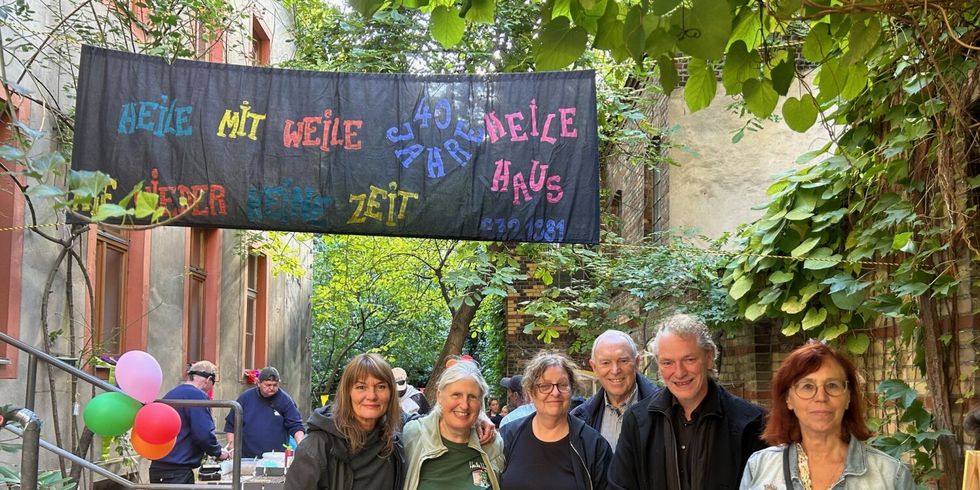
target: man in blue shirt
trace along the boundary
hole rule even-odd
[[[523,376],[519,374],[511,377],[506,377],[502,378],[500,384],[508,389],[508,404],[511,411],[501,419],[500,427],[525,417],[535,412],[535,407],[533,403],[529,403],[524,397],[522,386]]]
[[[258,378],[257,386],[242,393],[236,401],[242,406],[243,415],[242,428],[243,437],[242,446],[242,458],[260,458],[263,453],[275,451],[282,452],[291,434],[298,445],[306,435],[297,405],[287,392],[279,387],[280,377],[277,369],[271,366],[263,368]],[[228,448],[232,448],[236,437],[234,433],[235,411],[229,411],[223,430],[227,433]]]
[[[205,454],[224,460],[229,458],[230,454],[219,445],[215,433],[215,426],[210,407],[186,407],[176,409],[181,419],[181,426],[174,446],[170,453],[158,460],[151,462],[149,470],[150,483],[195,483],[193,470],[200,466],[202,459]],[[187,373],[187,381],[173,389],[165,395],[164,399],[208,400],[207,392],[211,390],[216,382],[216,366],[208,361],[198,361],[191,366]]]

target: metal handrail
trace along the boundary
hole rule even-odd
[[[110,479],[127,488],[150,489],[195,489],[206,488],[214,490],[241,489],[241,453],[242,437],[236,437],[234,441],[233,456],[232,481],[231,485],[211,484],[141,484],[126,480],[98,465],[41,439],[39,430],[32,430],[25,436],[24,431],[6,425],[5,428],[25,438],[21,466],[22,478],[25,471],[33,473],[33,486],[24,486],[22,481],[22,490],[37,490],[36,480],[39,456],[39,447],[43,447],[86,468]],[[64,362],[38,349],[0,331],[0,340],[5,342],[30,355],[27,385],[27,395],[24,399],[29,403],[26,409],[33,411],[34,392],[36,391],[36,363],[39,359],[71,375],[106,391],[113,391],[125,394],[120,388]],[[159,399],[158,402],[164,403],[176,408],[189,407],[224,407],[232,409],[235,413],[234,434],[241,434],[242,406],[235,400],[182,400]],[[36,423],[39,429],[40,421]]]

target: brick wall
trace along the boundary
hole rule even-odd
[[[785,338],[777,327],[762,323],[747,326],[738,334],[726,337],[721,343],[722,359],[718,379],[726,388],[741,397],[767,407],[772,406],[769,392],[772,374],[790,351],[805,342],[803,334]],[[883,321],[880,326],[871,330],[872,342],[864,356],[851,356],[864,380],[864,394],[871,409],[866,416],[880,418],[887,415],[874,406],[877,395],[874,390],[885,379],[900,378],[919,391],[925,407],[932,409],[933,403],[927,389],[925,376],[914,366],[915,352],[894,348],[896,342],[900,342],[901,329],[891,321]],[[964,441],[962,423],[965,413],[972,407],[980,405],[980,397],[976,397],[978,377],[970,374],[977,363],[977,350],[980,340],[976,328],[965,327],[959,330],[949,344],[948,352],[952,358],[949,368],[955,380],[965,375],[954,389],[952,416],[958,439]],[[886,433],[894,430],[894,426],[885,426],[880,430]],[[958,404],[957,399],[973,392]],[[980,317],[974,315],[974,326]],[[972,444],[972,438],[964,442]]]
[[[627,243],[638,244],[651,233],[666,230],[669,210],[667,195],[669,172],[669,165],[663,164],[650,168],[634,161],[637,155],[645,155],[652,151],[662,154],[662,139],[656,138],[639,143],[619,146],[611,149],[604,156],[602,164],[602,187],[608,190],[611,205],[606,209],[616,215],[619,221],[616,231]],[[654,91],[647,91],[641,109],[647,118],[645,123],[663,130],[667,129],[667,95]],[[637,129],[637,122],[629,122],[630,129]],[[649,83],[656,84],[655,80]]]
[[[518,293],[509,295],[505,300],[505,326],[506,324],[504,375],[507,376],[522,373],[529,360],[542,349],[548,349],[568,354],[583,368],[588,369],[588,353],[573,354],[570,351],[577,338],[564,330],[559,330],[560,336],[547,344],[537,338],[537,331],[528,334],[524,334],[524,326],[532,322],[533,317],[519,313],[523,303],[540,297],[546,287],[540,282],[530,277],[533,271],[534,265],[522,261],[522,269],[528,274],[529,278],[525,280],[515,281],[514,286]]]

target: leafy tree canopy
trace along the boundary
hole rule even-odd
[[[637,64],[641,81],[648,81],[642,69],[653,66],[656,84],[669,94],[686,74],[682,97],[692,112],[707,107],[721,93],[736,97],[755,118],[781,114],[788,128],[801,132],[819,124],[831,135],[832,144],[800,158],[801,167],[790,170],[769,188],[770,200],[759,207],[766,214],[740,234],[744,254],[728,263],[725,280],[742,316],[752,320],[768,316],[781,321],[788,336],[797,332],[840,343],[853,353],[864,353],[871,345],[871,328],[884,319],[897,323],[927,378],[938,432],[924,436],[918,423],[907,436],[921,441],[927,452],[915,455],[916,462],[932,460],[928,452],[940,446],[945,476],[953,487],[959,487],[961,454],[951,433],[956,376],[947,373],[961,328],[968,328],[978,309],[980,246],[977,241],[980,176],[976,124],[980,118],[979,15],[976,3],[963,0],[884,0],[876,2],[844,2],[836,0],[552,0],[531,2],[537,10],[529,68],[547,71],[583,65],[595,52]],[[484,14],[509,2],[490,0],[414,0],[410,1],[350,0],[350,4],[366,17],[396,9],[413,9],[430,16],[430,37],[451,46],[461,20],[468,30],[492,21]],[[920,477],[933,478],[937,473],[925,463],[917,465]],[[907,404],[907,419],[917,419],[914,404]],[[882,393],[897,392],[889,384]]]

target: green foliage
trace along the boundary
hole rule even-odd
[[[287,66],[319,70],[384,73],[472,73],[526,70],[529,58],[534,8],[525,2],[478,0],[470,2],[463,19],[454,4],[446,2],[420,2],[416,5],[406,2],[379,10],[381,3],[359,2],[373,14],[366,16],[348,13],[319,0],[286,0],[285,5],[296,12],[293,30],[297,51],[293,60],[286,62]]]
[[[537,264],[534,275],[547,286],[541,297],[523,306],[522,313],[533,317],[534,321],[525,326],[525,333],[537,332],[539,338],[546,343],[557,337],[561,328],[568,328],[576,332],[583,347],[588,349],[588,342],[601,331],[626,321],[640,325],[655,323],[657,319],[675,312],[685,312],[699,317],[712,329],[734,330],[740,325],[733,302],[726,299],[727,291],[722,285],[718,272],[727,260],[727,254],[722,251],[726,237],[710,243],[707,250],[695,246],[692,236],[665,235],[665,245],[648,244],[642,247],[616,247],[617,238],[607,234],[608,251],[596,251],[585,247],[569,246],[537,250],[527,246],[525,253]]]
[[[559,17],[546,24],[541,32],[541,39],[534,52],[538,70],[557,70],[570,64],[579,58],[586,49],[587,35],[585,30],[580,27],[569,28],[569,18]]]
[[[483,376],[491,387],[491,391],[500,394],[501,390],[497,389],[500,380],[504,375],[505,347],[506,327],[504,323],[504,301],[502,296],[492,296],[485,299],[471,326],[471,338],[464,347],[463,353],[470,355],[479,362]],[[503,396],[507,396],[504,390]]]
[[[879,395],[878,404],[881,411],[886,414],[885,419],[878,421],[880,425],[893,425],[898,428],[886,435],[875,436],[869,441],[871,445],[897,458],[909,457],[913,463],[912,466],[916,480],[924,484],[937,481],[943,474],[936,464],[938,446],[937,441],[940,436],[951,435],[948,431],[933,431],[933,416],[925,408],[920,394],[901,379],[888,379],[879,384],[876,391]]]
[[[313,393],[332,391],[343,367],[352,356],[361,352],[372,351],[382,354],[395,366],[403,367],[417,386],[422,385],[429,376],[450,330],[455,311],[465,304],[481,304],[488,297],[502,297],[513,290],[513,282],[521,277],[514,259],[504,252],[492,250],[483,242],[459,242],[381,237],[329,236],[317,240],[312,301],[313,315]],[[470,352],[491,372],[499,366],[500,339],[491,331],[499,326],[500,320],[491,314],[478,311],[469,335],[485,339],[487,352],[479,342],[474,347],[482,352]]]
[[[122,198],[113,203],[113,192],[117,185],[115,180],[105,173],[97,171],[79,171],[71,170],[64,155],[58,151],[34,155],[10,145],[1,145],[0,158],[4,158],[9,166],[0,175],[33,183],[22,187],[24,196],[36,202],[50,201],[51,208],[82,216],[94,223],[114,219],[124,224],[135,219],[148,219],[154,223],[160,221],[167,209],[158,206],[159,195],[142,192],[142,183],[138,184]],[[67,180],[67,187],[45,183]],[[33,141],[22,139],[22,143],[29,148]],[[181,198],[181,205],[187,205],[186,199]]]
[[[77,483],[70,478],[63,476],[61,472],[57,470],[45,470],[38,473],[37,478],[38,488],[45,490],[71,490],[77,488]],[[4,465],[0,465],[0,482],[10,487],[19,487],[21,480],[21,475],[18,469],[12,468]]]
[[[236,250],[240,257],[245,258],[247,254],[262,255],[268,258],[271,262],[273,275],[283,274],[297,278],[305,276],[307,272],[300,252],[300,248],[309,248],[314,236],[308,233],[240,230]]]
[[[437,291],[431,288],[431,282],[418,274],[418,264],[404,259],[412,249],[411,242],[400,239],[327,235],[315,241],[314,285],[311,299],[313,315],[313,393],[332,392],[340,370],[353,355],[367,351],[376,351],[389,358],[393,363],[406,369],[414,381],[425,375],[431,367],[431,360],[417,354],[437,350],[448,328]]]

